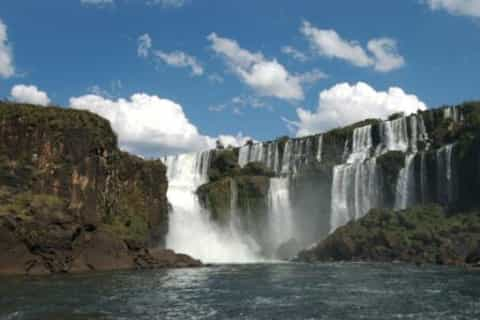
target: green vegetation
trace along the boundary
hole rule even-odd
[[[32,105],[4,102],[0,104],[0,120],[14,124],[25,129],[27,134],[36,131],[43,131],[51,139],[55,138],[65,140],[70,136],[72,137],[82,131],[82,133],[87,134],[93,144],[112,147],[116,146],[117,140],[115,135],[112,130],[109,122],[105,119],[93,113],[86,111],[56,107],[40,107]]]
[[[301,256],[307,260],[357,260],[390,261],[398,260],[407,262],[449,264],[462,264],[468,261],[472,263],[471,258],[480,248],[480,212],[448,214],[438,205],[416,207],[397,212],[385,209],[373,209],[363,218],[338,229],[316,248],[309,252],[303,252]]]
[[[60,220],[66,217],[66,206],[65,201],[58,197],[53,195],[39,194],[32,194],[31,192],[27,192],[16,194],[12,194],[3,187],[0,191],[2,199],[8,196],[8,200],[0,205],[0,216],[11,215],[22,220],[29,221],[36,219]]]
[[[226,149],[222,150],[216,150],[211,161],[210,167],[208,171],[209,181],[211,182],[218,181],[226,177],[251,176],[267,176],[271,177],[274,176],[274,172],[265,167],[262,163],[258,162],[249,163],[242,169],[238,164],[238,154],[232,149]]]

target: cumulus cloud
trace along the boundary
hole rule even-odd
[[[46,106],[51,102],[46,92],[39,90],[36,86],[30,85],[25,85],[21,84],[19,85],[15,85],[11,90],[11,99],[17,102],[24,103],[35,104],[39,105]]]
[[[295,100],[300,100],[304,98],[304,94],[301,84],[300,78],[289,73],[286,68],[275,59],[271,60],[266,59],[262,53],[253,53],[240,47],[236,41],[231,39],[221,37],[214,33],[208,36],[213,51],[222,56],[226,61],[232,70],[239,78],[243,82],[253,89],[259,94],[265,96],[270,96],[282,99]]]
[[[451,14],[458,15],[470,16],[475,17],[480,17],[480,0],[426,0],[426,1],[432,10],[445,10]]]
[[[82,5],[85,5],[89,6],[89,5],[93,6],[97,6],[101,7],[109,5],[113,5],[114,3],[114,1],[112,0],[82,0],[80,1]]]
[[[13,55],[11,47],[8,41],[7,27],[0,18],[0,76],[5,78],[9,78],[15,74],[15,69],[13,63]]]
[[[286,46],[282,47],[282,53],[286,54],[286,55],[290,56],[294,59],[299,61],[304,62],[308,60],[308,57],[302,52],[295,48],[291,46]]]
[[[398,53],[396,41],[389,38],[385,38],[371,39],[366,46],[371,55],[357,42],[344,39],[334,30],[320,29],[315,27],[306,20],[301,27],[301,32],[306,38],[315,52],[319,55],[331,58],[335,58],[344,60],[358,67],[373,67],[376,71],[383,72],[387,72],[401,68],[405,63],[404,58]]]
[[[184,52],[180,51],[174,51],[169,53],[159,50],[153,52],[157,58],[162,61],[168,65],[179,68],[190,68],[192,76],[199,76],[203,75],[204,71],[203,67],[200,64],[195,57],[189,55]]]
[[[139,57],[146,58],[149,56],[149,52],[152,46],[152,40],[149,34],[147,33],[146,33],[138,37],[137,42],[137,54]]]
[[[320,92],[318,104],[316,111],[312,112],[301,108],[297,109],[298,121],[287,121],[288,125],[295,125],[297,136],[303,136],[325,131],[337,127],[346,125],[369,118],[385,118],[394,113],[402,112],[407,115],[421,110],[425,110],[426,106],[417,96],[405,93],[401,88],[395,87],[388,88],[388,91],[377,91],[366,83],[360,82],[354,85],[346,83],[338,84],[329,89]]]
[[[240,134],[236,136],[222,135],[218,137],[212,137],[200,134],[196,126],[190,122],[183,110],[182,106],[170,100],[143,93],[137,93],[126,99],[111,100],[98,95],[87,95],[70,98],[70,104],[71,108],[91,111],[109,120],[119,139],[119,143],[121,148],[130,152],[144,156],[156,156],[209,149],[215,147],[215,143],[218,138],[226,145],[240,145],[250,138]]]

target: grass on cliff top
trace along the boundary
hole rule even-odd
[[[49,106],[45,107],[28,104],[23,104],[4,101],[0,103],[0,121],[9,121],[13,123],[19,123],[25,126],[35,128],[41,128],[50,132],[63,132],[67,130],[78,129],[86,129],[93,134],[95,140],[105,145],[117,145],[117,139],[110,125],[109,121],[95,114],[88,111]]]

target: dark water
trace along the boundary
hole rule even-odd
[[[459,268],[421,267],[397,265],[341,264],[313,265],[294,264],[273,264],[269,265],[251,265],[221,266],[199,269],[129,272],[122,272],[42,278],[0,278],[0,319],[74,319],[78,320],[93,319],[326,319],[480,319],[480,272],[469,271]]]

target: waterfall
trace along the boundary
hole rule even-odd
[[[453,182],[454,178],[452,164],[452,154],[454,146],[455,145],[451,144],[441,148],[436,151],[436,158],[437,166],[436,171],[437,181],[437,201],[441,203],[448,204],[452,203],[454,199],[454,184]]]
[[[271,178],[268,199],[269,206],[268,219],[268,226],[270,235],[269,237],[274,249],[278,248],[278,246],[293,238],[294,238],[294,222],[293,211],[290,202],[289,183],[290,181],[288,177],[282,177],[280,178]]]
[[[317,149],[316,160],[319,162],[323,161],[322,160],[323,141],[323,135],[319,135],[317,139]]]
[[[428,202],[428,181],[427,170],[426,157],[426,153],[422,151],[420,159],[420,187],[421,203],[425,203],[424,204]]]
[[[394,208],[397,210],[405,209],[409,207],[413,203],[414,199],[414,194],[412,194],[412,190],[414,190],[414,178],[415,180],[414,171],[414,162],[415,154],[413,153],[407,155],[405,159],[405,166],[400,170],[398,179],[397,181]]]
[[[239,153],[238,162],[239,166],[243,168],[249,161],[250,149],[251,146],[250,145],[246,145],[240,148],[239,149]]]
[[[274,141],[275,142],[259,143],[244,146],[239,148],[239,152],[238,163],[240,167],[243,167],[249,163],[254,162],[260,162],[264,164],[266,168],[278,173],[281,169],[280,165],[281,166],[279,157],[278,142]]]
[[[264,163],[265,162],[264,155],[264,145],[261,143],[257,143],[255,144],[247,145],[240,148],[239,151],[238,163],[240,167],[244,167],[247,164],[251,162],[260,162]]]
[[[373,146],[372,141],[372,127],[369,125],[364,127],[356,128],[353,133],[352,151],[347,160],[346,164],[335,166],[333,170],[333,180],[331,192],[331,208],[330,231],[331,232],[353,219],[358,219],[367,213],[371,208],[375,207],[378,201],[376,165],[376,157],[368,159]]]
[[[353,135],[352,146],[352,151],[347,160],[347,163],[351,163],[360,162],[366,160],[369,156],[372,146],[372,125],[366,126],[354,129]]]
[[[455,122],[457,122],[463,120],[462,118],[463,118],[461,113],[459,109],[455,107],[448,107],[443,109],[443,113],[444,119],[451,119]]]
[[[407,152],[409,145],[409,140],[406,117],[402,117],[397,119],[383,122],[381,126],[384,148],[389,151],[400,151]]]
[[[203,152],[167,157],[162,160],[167,166],[167,173],[169,184],[167,196],[173,208],[169,222],[169,230],[166,241],[167,247],[181,253],[185,253],[209,263],[246,262],[258,261],[257,250],[252,240],[244,235],[233,223],[226,227],[221,227],[210,220],[209,213],[201,207],[195,192],[198,187],[208,181],[207,173],[209,164],[210,152]]]
[[[284,146],[283,157],[282,156],[281,167],[281,173],[286,174],[288,174],[290,171],[290,164],[291,156],[292,142],[291,140],[287,140]]]

